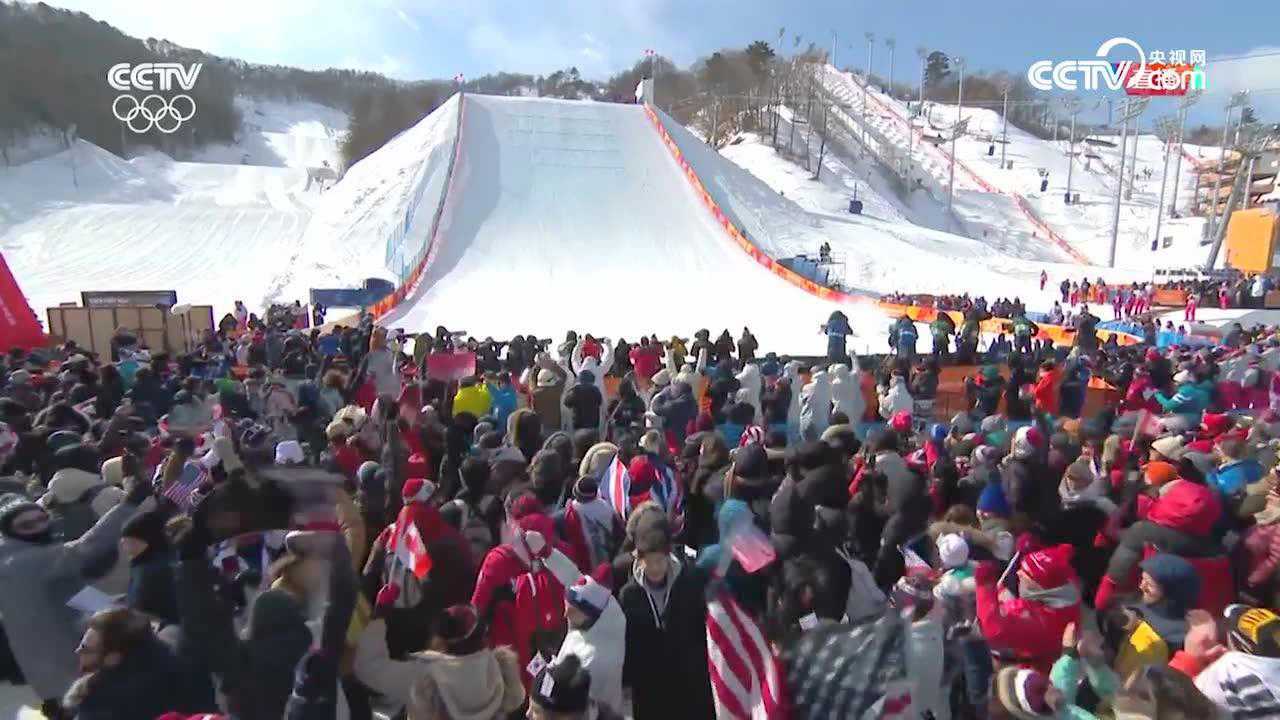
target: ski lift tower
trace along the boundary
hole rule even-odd
[[[1135,99],[1126,99],[1123,112],[1120,119],[1122,128],[1120,147],[1120,160],[1116,176],[1117,178],[1113,211],[1111,238],[1108,266],[1114,268],[1118,238],[1118,228],[1124,181],[1125,147],[1129,122],[1139,117],[1146,109],[1150,99],[1144,98]],[[1136,143],[1136,127],[1135,129],[1135,145]]]
[[[1231,215],[1241,197],[1247,196],[1251,179],[1251,173],[1242,169],[1237,173],[1225,203],[1221,217],[1212,234],[1212,244],[1204,268],[1206,272],[1212,270],[1221,247]],[[1239,144],[1232,148],[1241,154],[1241,168],[1245,168],[1268,148],[1280,140],[1280,124],[1258,127],[1248,126],[1241,128]],[[1212,199],[1216,206],[1217,197]]]

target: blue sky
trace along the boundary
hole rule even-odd
[[[1209,95],[1196,110],[1200,119],[1219,117],[1226,94],[1249,86],[1258,91],[1253,102],[1265,120],[1280,120],[1280,54],[1214,63],[1214,57],[1280,52],[1280,3],[1251,0],[1204,11],[1211,3],[1181,1],[1140,3],[1129,0],[1079,0],[1065,3],[1002,1],[956,3],[937,0],[785,0],[383,0],[225,0],[218,2],[131,0],[54,0],[52,4],[82,11],[140,37],[163,37],[178,43],[245,60],[317,68],[336,66],[376,70],[401,79],[451,77],[460,72],[470,77],[501,70],[542,74],[574,64],[588,77],[602,78],[633,63],[646,48],[654,48],[683,66],[721,47],[740,47],[755,39],[776,40],[779,28],[786,27],[784,49],[790,50],[795,35],[830,48],[833,28],[838,34],[837,61],[862,68],[866,61],[865,31],[877,33],[876,72],[887,74],[887,52],[880,40],[891,35],[897,42],[896,77],[916,73],[915,47],[922,46],[964,56],[972,68],[1023,71],[1033,60],[1091,58],[1102,41],[1119,34],[1133,38],[1146,49],[1204,49],[1209,57]],[[1174,101],[1164,99],[1150,116],[1167,113]]]

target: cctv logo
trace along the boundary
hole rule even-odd
[[[1205,89],[1204,51],[1192,51],[1192,65],[1179,60],[1165,63],[1165,53],[1155,50],[1149,57],[1137,42],[1125,37],[1114,37],[1101,44],[1094,59],[1053,62],[1046,60],[1035,61],[1028,69],[1026,78],[1032,87],[1039,90],[1076,90],[1082,85],[1085,90],[1123,90],[1130,95],[1185,95],[1189,89]],[[1136,54],[1136,60],[1123,60],[1114,63],[1106,59],[1113,49],[1121,46],[1128,47]],[[1186,56],[1184,51],[1177,56]]]
[[[168,99],[152,91],[170,92],[175,87],[188,92],[193,88],[202,68],[201,62],[188,67],[178,63],[118,63],[108,68],[107,79],[109,86],[123,93],[115,98],[112,104],[113,115],[135,133],[144,134],[154,129],[166,134],[174,133],[195,114],[195,101],[190,95],[182,92]],[[140,100],[129,92],[135,90],[149,93]]]

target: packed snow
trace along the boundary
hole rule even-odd
[[[88,143],[0,172],[0,247],[36,311],[76,299],[80,290],[178,290],[180,302],[211,303],[220,314],[239,298],[253,306],[304,297],[311,287],[356,286],[368,277],[402,278],[425,246],[442,196],[444,212],[429,268],[411,300],[385,322],[417,331],[441,324],[495,337],[514,333],[560,334],[572,325],[618,336],[690,332],[690,324],[735,328],[749,325],[766,345],[802,353],[820,345],[816,327],[837,305],[809,295],[749,258],[706,209],[640,106],[470,95],[460,116],[457,96],[347,171],[339,182],[323,192],[306,186],[306,169],[324,161],[335,167],[344,113],[312,104],[239,99],[246,127],[235,145],[204,148],[196,161],[177,161],[152,150],[126,161]],[[968,292],[1024,298],[1032,307],[1050,304],[1037,290],[1038,275],[1135,279],[1134,270],[1113,272],[1079,264],[1033,229],[1005,194],[986,192],[973,178],[958,186],[955,217],[947,214],[937,178],[906,194],[858,146],[852,124],[827,149],[819,181],[757,135],[743,134],[719,153],[660,111],[660,120],[717,203],[760,249],[776,259],[815,254],[828,241],[845,287],[868,298],[887,292]],[[884,317],[867,302],[838,306],[875,329],[853,347],[877,345]],[[944,166],[935,147],[918,145],[914,160],[935,175]],[[866,205],[860,217],[846,211],[855,189]],[[1139,163],[1152,162],[1150,143],[1139,143]],[[817,162],[817,143],[793,146]],[[894,138],[892,118],[883,119],[882,138]],[[451,183],[448,168],[455,141],[460,144]],[[1144,181],[1136,188],[1135,201],[1151,194]],[[791,134],[787,111],[780,133]]]
[[[998,110],[926,102],[922,116],[914,117],[914,109],[873,87],[866,108],[870,152],[904,157],[912,145],[914,175],[931,194],[946,198],[950,167],[950,142],[920,142],[924,139],[947,139],[958,117],[968,120],[967,133],[956,142],[955,211],[974,236],[988,239],[1032,234],[1032,241],[1045,239],[1031,218],[1040,221],[1096,265],[1108,263],[1119,148],[1085,143],[1083,131],[1077,137],[1075,154],[1071,157],[1067,130],[1061,132],[1058,141],[1040,139],[1009,125],[1005,160],[1013,165],[1000,168],[1000,142],[1003,124]],[[1175,193],[1173,177],[1177,148],[1170,157],[1162,235],[1155,252],[1151,248],[1164,165],[1164,143],[1151,134],[1138,135],[1137,179],[1132,196],[1121,203],[1116,265],[1142,274],[1154,267],[1182,267],[1204,264],[1208,251],[1200,244],[1204,223],[1203,218],[1169,218],[1169,207]],[[836,115],[860,138],[865,94],[861,79],[828,65],[817,72],[819,81],[840,107]],[[1178,208],[1186,209],[1195,190],[1194,164],[1184,156],[1176,188]],[[1216,149],[1187,145],[1186,154],[1210,163],[1217,155]],[[1067,167],[1073,161],[1071,191],[1080,195],[1079,204],[1066,205]],[[1144,117],[1148,125],[1157,112],[1173,112],[1175,100],[1157,99],[1171,104],[1167,106],[1153,104]],[[1019,211],[1014,197],[1025,200],[1031,213]],[[1047,172],[1048,188],[1040,192],[1041,171]],[[1092,137],[1117,145],[1119,137]],[[1151,169],[1152,179],[1145,179],[1143,169]],[[1127,147],[1132,151],[1134,139],[1131,133]],[[890,147],[877,147],[880,138]]]

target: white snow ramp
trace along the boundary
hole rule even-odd
[[[769,272],[737,247],[694,192],[640,106],[469,95],[464,98],[460,145],[433,253],[416,292],[382,322],[418,332],[440,325],[481,336],[503,338],[531,332],[559,337],[570,328],[633,341],[643,334],[687,336],[698,327],[729,330],[736,336],[748,325],[764,346],[790,352],[820,351],[826,346],[817,329],[833,309],[876,313],[864,304],[839,306],[811,295]]]

